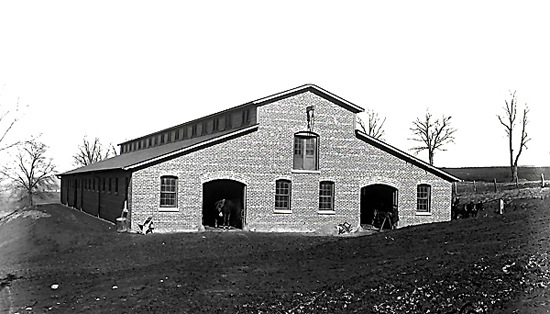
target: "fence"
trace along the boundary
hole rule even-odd
[[[518,189],[529,188],[542,187],[543,185],[547,187],[550,186],[550,182],[542,180],[540,181],[522,181],[518,182],[518,186],[512,182],[503,182],[499,183],[494,180],[493,182],[477,181],[464,181],[455,183],[453,187],[454,193],[458,195],[475,193],[473,194],[479,194],[495,192]]]

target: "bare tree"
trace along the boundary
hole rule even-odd
[[[509,142],[509,150],[510,166],[512,177],[512,181],[518,184],[518,161],[524,147],[527,149],[527,143],[531,140],[526,131],[526,126],[529,121],[527,117],[529,110],[526,103],[523,110],[522,125],[519,150],[516,156],[514,158],[513,139],[513,134],[517,113],[517,102],[516,91],[512,92],[510,91],[511,98],[510,102],[505,100],[506,106],[502,109],[506,110],[504,116],[497,115],[499,122],[504,126]]]
[[[15,124],[19,119],[21,113],[20,108],[20,101],[18,97],[15,108],[11,108],[7,106],[0,103],[0,152],[2,151],[20,144],[20,141],[14,141],[10,143],[5,143],[6,137]]]
[[[414,127],[409,129],[414,133],[415,137],[409,139],[414,141],[421,142],[420,146],[410,148],[417,154],[424,150],[428,150],[429,162],[433,166],[434,156],[436,150],[446,151],[447,150],[441,147],[449,143],[454,142],[454,137],[453,135],[457,130],[450,125],[451,116],[446,117],[444,114],[441,119],[433,119],[429,111],[426,111],[426,115],[421,121],[420,117],[413,121]]]
[[[116,150],[112,144],[105,150],[104,147],[100,142],[98,138],[95,138],[93,142],[88,140],[87,136],[84,136],[82,145],[79,146],[79,152],[73,156],[74,160],[74,164],[77,166],[84,166],[95,163],[113,156],[116,156],[117,154]]]
[[[367,126],[361,118],[357,117],[357,122],[364,132],[374,138],[382,140],[382,137],[385,133],[383,126],[386,120],[386,117],[382,120],[377,113],[369,109],[366,111],[368,119],[368,123]]]
[[[44,144],[33,140],[24,143],[20,147],[13,166],[3,168],[2,172],[11,182],[11,189],[18,197],[20,201],[26,200],[29,206],[33,206],[33,197],[40,197],[45,193],[56,186],[55,173],[54,175],[55,167],[51,158],[45,158],[47,146]]]

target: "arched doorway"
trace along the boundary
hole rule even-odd
[[[361,188],[361,198],[360,202],[361,212],[360,225],[372,225],[377,228],[381,226],[381,221],[373,221],[375,210],[392,213],[395,217],[391,220],[395,225],[398,219],[398,190],[391,186],[383,184],[373,184]],[[384,224],[385,229],[389,228],[389,224]]]
[[[220,219],[215,207],[216,202],[222,199],[226,199],[230,200],[235,204],[235,208],[230,217],[230,226],[237,228],[242,229],[245,224],[246,212],[246,185],[235,180],[223,179],[203,183],[202,221],[203,226],[207,226],[214,227],[216,219]],[[221,226],[221,220],[218,220],[218,221]]]

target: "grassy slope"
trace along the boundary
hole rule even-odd
[[[116,233],[113,225],[59,205],[42,206],[37,209],[51,216],[37,219],[20,218],[0,223],[0,279],[10,273],[23,278],[12,281],[11,292],[13,308],[20,310],[32,305],[32,312],[39,313],[46,311],[80,313],[236,312],[241,313],[314,313],[318,312],[405,313],[448,311],[469,301],[486,313],[511,313],[517,307],[524,313],[536,313],[538,302],[550,299],[541,285],[550,284],[550,267],[546,250],[549,244],[550,198],[525,200],[502,217],[486,211],[476,220],[463,220],[412,227],[363,237],[324,237],[287,234],[229,233],[156,234],[146,236]],[[61,286],[57,291],[49,288],[54,282]]]

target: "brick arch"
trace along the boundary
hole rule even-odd
[[[377,228],[386,228],[392,226],[396,227],[399,216],[399,186],[395,180],[386,178],[377,178],[372,180],[367,180],[360,185],[360,223],[363,225],[374,225],[375,223]],[[378,210],[379,213],[391,213],[391,220],[392,224],[380,224],[380,217],[375,214]]]
[[[231,180],[236,181],[245,185],[248,186],[248,182],[251,181],[245,176],[241,175],[241,174],[228,171],[218,171],[220,172],[216,172],[201,174],[200,177],[200,181],[201,185],[202,185],[209,182],[217,180]]]
[[[378,177],[376,178],[372,178],[365,180],[361,180],[359,186],[362,188],[367,186],[379,184],[380,185],[386,185],[399,190],[400,189],[400,185],[398,181],[398,180],[390,178],[384,177]]]

